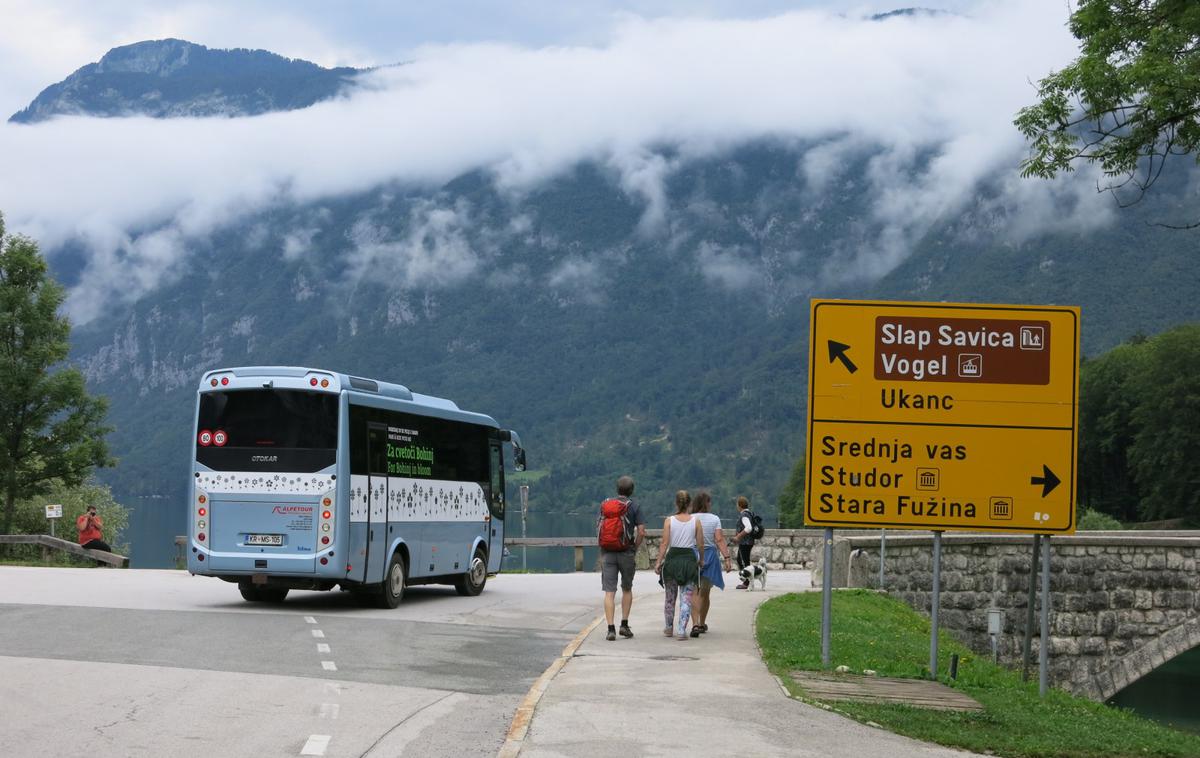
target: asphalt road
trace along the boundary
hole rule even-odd
[[[479,598],[459,598],[450,587],[411,587],[401,607],[391,611],[360,608],[347,593],[293,592],[282,606],[245,603],[232,584],[170,571],[0,567],[0,754],[18,756],[247,756],[494,756],[502,744],[513,712],[533,682],[600,610],[599,575],[519,575],[494,577]]]

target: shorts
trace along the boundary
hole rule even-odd
[[[602,588],[604,592],[616,592],[618,573],[620,574],[622,590],[629,593],[632,589],[634,574],[636,568],[635,551],[601,551],[601,566]]]

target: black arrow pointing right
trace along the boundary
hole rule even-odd
[[[1033,485],[1043,485],[1042,496],[1044,498],[1060,484],[1058,477],[1043,463],[1043,477],[1031,477],[1030,482]]]
[[[856,372],[857,366],[851,361],[846,353],[850,349],[849,345],[831,340],[828,340],[829,361],[840,360],[847,370],[851,373]]]

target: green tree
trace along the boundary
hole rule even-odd
[[[1077,60],[1039,82],[1039,101],[1020,110],[1014,122],[1031,143],[1031,154],[1022,164],[1022,175],[1048,178],[1070,170],[1081,161],[1099,166],[1110,181],[1105,190],[1132,189],[1132,199],[1117,198],[1123,205],[1138,201],[1159,176],[1169,155],[1195,154],[1200,146],[1200,5],[1193,0],[1080,0],[1068,24],[1081,46]]]
[[[1097,359],[1084,361],[1081,368],[1079,421],[1080,431],[1079,452],[1079,494],[1082,505],[1125,521],[1138,521],[1140,494],[1128,456],[1134,440],[1133,412],[1140,399],[1129,391],[1129,378],[1145,359],[1145,337],[1137,343],[1118,346]]]
[[[780,523],[780,527],[791,529],[804,527],[804,505],[806,474],[806,457],[802,455],[794,465],[788,480],[780,494],[777,503]]]
[[[0,370],[5,378],[4,392],[0,392],[0,472],[4,509],[0,533],[10,533],[14,523],[17,501],[44,494],[57,484],[69,487],[81,484],[97,466],[112,465],[104,436],[111,430],[103,424],[107,406],[105,399],[88,395],[81,372],[74,368],[61,365],[68,355],[70,324],[58,311],[64,299],[64,289],[48,275],[46,264],[33,240],[17,235],[7,235],[0,216]]]
[[[1129,378],[1129,390],[1138,400],[1131,419],[1136,430],[1129,457],[1142,497],[1141,507],[1143,518],[1150,520],[1177,518],[1200,519],[1200,323],[1175,328],[1148,341],[1145,346],[1146,358]]]

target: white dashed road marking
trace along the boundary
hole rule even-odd
[[[308,739],[301,751],[300,755],[305,756],[323,756],[331,739],[331,735],[311,735]]]
[[[320,718],[327,718],[335,720],[339,717],[340,711],[340,705],[335,703],[321,703],[318,713]]]
[[[311,631],[313,638],[325,638],[325,635],[323,631],[318,629],[315,629]]]
[[[318,652],[323,653],[330,653],[330,645],[326,643],[318,643],[316,647]]]
[[[331,661],[322,661],[321,663],[324,670],[331,671],[336,671],[337,669],[335,662]]]
[[[315,624],[317,623],[315,617],[311,616],[305,616],[304,619],[306,623],[311,624]]]

